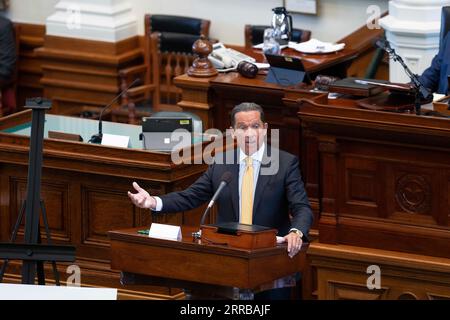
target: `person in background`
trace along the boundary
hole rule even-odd
[[[448,95],[448,77],[450,74],[450,31],[445,37],[440,47],[438,54],[433,58],[431,66],[424,71],[420,78],[421,83],[433,93]]]

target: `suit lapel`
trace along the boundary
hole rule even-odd
[[[263,197],[263,194],[266,187],[269,183],[272,176],[266,175],[261,175],[261,169],[260,172],[258,179],[257,184],[255,191],[254,201],[253,210],[253,220],[254,220],[257,209]]]
[[[264,154],[260,169],[256,187],[255,192],[253,208],[253,221],[258,208],[258,207],[263,197],[264,191],[267,186],[269,183],[272,177],[272,175],[260,175],[264,168],[270,168],[271,163],[268,161],[272,161],[268,158],[267,153],[268,155],[267,150]],[[266,144],[266,148],[268,147]]]

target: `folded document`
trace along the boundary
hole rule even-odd
[[[299,43],[294,43],[290,42],[289,44],[289,48],[290,48],[303,53],[329,53],[339,51],[345,48],[345,43],[338,44],[334,44],[326,42],[323,42],[316,39],[312,39],[310,40],[305,42]]]

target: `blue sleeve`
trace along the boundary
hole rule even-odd
[[[448,33],[443,41],[438,54],[433,58],[431,66],[423,72],[424,73],[420,76],[420,80],[422,84],[433,92],[437,92],[439,87],[440,78],[442,62],[444,55],[444,49],[446,46],[447,41],[449,41],[450,33]]]
[[[289,166],[286,178],[286,185],[287,197],[289,204],[289,208],[292,215],[291,228],[295,228],[301,231],[306,237],[313,222],[313,215],[303,182],[300,174],[298,157],[294,157]]]
[[[215,165],[211,165],[205,173],[193,184],[185,190],[179,192],[175,192],[164,195],[160,197],[162,201],[162,208],[161,213],[172,213],[191,210],[200,206],[211,199],[213,195],[213,187],[211,178],[213,174],[214,166]]]

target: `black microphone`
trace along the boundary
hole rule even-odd
[[[401,64],[409,78],[410,78],[416,92],[416,100],[415,104],[416,114],[420,116],[420,97],[426,100],[432,100],[433,96],[429,89],[424,86],[421,82],[418,76],[412,72],[403,60],[401,56],[396,53],[394,49],[390,46],[390,42],[384,38],[379,38],[374,42],[375,46],[385,51],[389,54],[390,58],[397,62]]]
[[[93,135],[89,141],[89,143],[96,144],[100,144],[102,141],[103,134],[102,133],[102,121],[103,113],[109,108],[124,94],[134,85],[141,80],[137,78],[125,89],[121,91],[119,95],[114,98],[108,105],[103,108],[100,114],[99,118],[99,122],[98,133]]]
[[[392,51],[392,49],[390,45],[389,41],[388,41],[384,38],[377,38],[374,43],[374,44],[376,47],[388,52],[388,53]]]
[[[201,219],[200,225],[204,225],[204,222],[208,213],[218,198],[224,187],[230,183],[232,179],[232,174],[228,171],[223,174],[221,178],[221,182],[218,188],[207,207]]]

